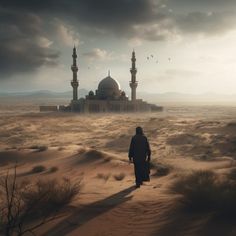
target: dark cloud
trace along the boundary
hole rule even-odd
[[[0,8],[0,74],[1,74],[0,78],[4,79],[16,73],[27,72],[32,71],[43,65],[56,65],[59,53],[60,52],[50,49],[50,45],[52,42],[47,38],[42,30],[42,25],[43,23],[40,17],[32,13],[23,13],[13,10]]]
[[[49,0],[45,1],[29,0],[16,1],[2,0],[0,4],[4,7],[19,10],[23,12],[33,12],[40,15],[47,15],[53,17],[57,17],[70,22],[70,24],[78,25],[80,30],[91,34],[98,33],[106,34],[111,33],[125,37],[140,37],[149,40],[163,40],[168,39],[179,33],[199,33],[212,34],[226,31],[232,28],[236,21],[236,17],[232,17],[235,13],[230,11],[235,4],[234,0],[201,0],[197,1],[183,0],[98,0]],[[228,8],[228,11],[219,12],[214,10],[218,7]],[[175,11],[170,11],[173,7],[181,10]],[[187,12],[180,9],[188,8]],[[208,14],[213,11],[212,15]]]
[[[15,71],[28,71],[37,68],[42,65],[55,63],[58,57],[58,53],[54,51],[49,47],[50,41],[47,36],[49,32],[52,35],[53,30],[50,24],[46,27],[42,19],[47,19],[48,23],[56,18],[61,22],[65,22],[81,33],[88,34],[94,38],[99,34],[114,34],[118,37],[133,38],[137,38],[154,41],[168,40],[180,35],[189,34],[197,34],[212,35],[221,34],[235,28],[236,18],[233,10],[236,4],[233,0],[201,0],[197,1],[193,0],[98,0],[20,0],[1,0],[0,5],[0,67],[1,73],[7,73]],[[54,41],[57,35],[53,35],[51,40]]]
[[[159,6],[158,1],[154,1],[150,0],[119,0],[117,1],[107,0],[49,0],[45,1],[29,0],[16,1],[1,0],[1,4],[3,7],[10,8],[25,10],[38,13],[50,13],[62,15],[64,14],[68,17],[72,16],[78,19],[87,23],[91,22],[93,24],[103,24],[107,25],[117,23],[121,23],[121,24],[125,22],[130,23],[130,21],[137,22],[148,20],[152,17],[152,12],[155,7]]]
[[[65,20],[69,21],[73,24],[79,24],[81,28],[94,30],[94,29],[100,32],[114,32],[124,34],[128,34],[133,25],[146,23],[162,19],[165,15],[158,11],[159,8],[163,0],[116,0],[77,0],[57,0],[37,1],[31,0],[14,1],[2,0],[0,4],[4,7],[19,10],[23,12],[28,11],[38,14],[50,15],[53,17],[63,18]]]

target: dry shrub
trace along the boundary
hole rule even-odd
[[[58,171],[58,167],[54,166],[50,168],[49,171],[50,173],[54,173],[54,172]]]
[[[159,177],[168,175],[170,172],[171,168],[170,166],[165,164],[157,163],[150,162],[150,169],[152,169],[156,172],[151,176],[155,176]]]
[[[26,190],[22,194],[22,198],[27,209],[32,209],[33,213],[35,213],[30,216],[40,217],[44,217],[56,212],[66,205],[69,204],[79,191],[80,189],[78,184],[72,184],[69,179],[65,178],[60,182],[56,180],[51,180],[43,181],[39,180],[35,185],[31,186]],[[33,205],[37,205],[36,207]]]
[[[104,162],[107,163],[105,162],[110,162],[112,159],[112,157],[110,156],[108,156],[104,158]]]
[[[110,177],[110,173],[106,174],[100,173],[98,173],[97,176],[98,179],[104,179],[102,180],[107,181],[109,178]]]
[[[233,127],[232,128],[236,127],[236,122],[230,122],[226,125],[229,127]]]
[[[124,179],[125,178],[125,174],[123,172],[118,174],[113,175],[114,179],[118,181],[120,181]]]
[[[39,152],[42,152],[47,150],[49,148],[45,145],[33,145],[29,147],[31,148],[29,149],[34,149]]]
[[[171,190],[175,193],[181,194],[183,196],[181,200],[182,202],[188,209],[198,211],[213,211],[217,214],[225,216],[236,217],[236,180],[233,181],[228,178],[223,179],[213,172],[208,170],[202,171],[196,171],[189,175],[183,177],[178,180],[172,185]]]
[[[91,149],[87,151],[86,150],[83,154],[82,152],[82,158],[79,158],[78,163],[79,164],[90,163],[98,161],[104,161],[104,157],[105,159],[107,155],[104,153],[95,149]]]
[[[100,159],[104,157],[104,154],[101,152],[95,149],[92,149],[90,150],[85,153],[85,157],[89,158],[90,159]]]
[[[181,145],[188,145],[190,144],[195,145],[199,145],[199,143],[203,143],[204,139],[204,138],[198,135],[196,135],[189,133],[181,133],[183,134],[178,134],[170,136],[167,140],[167,144],[176,146]]]
[[[42,152],[47,150],[48,148],[48,147],[44,145],[45,146],[39,146],[38,148],[38,152]]]
[[[86,152],[86,149],[82,147],[82,149],[81,147],[78,151],[78,154],[82,154]]]
[[[80,189],[80,184],[72,184],[69,179],[63,179],[62,181],[54,180],[38,181],[35,183],[25,181],[18,184],[16,170],[13,176],[9,176],[8,174],[0,179],[0,197],[0,233],[8,236],[15,235],[23,235],[29,233],[33,234],[35,229],[52,220],[55,219],[60,210],[72,201]]]
[[[34,166],[31,171],[31,173],[40,173],[46,170],[46,167],[42,165],[36,165],[38,166]]]

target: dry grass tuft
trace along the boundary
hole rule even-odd
[[[62,151],[66,149],[65,147],[61,146],[60,147],[59,146],[57,150],[59,151]]]
[[[236,127],[236,122],[230,122],[226,125],[229,127]]]
[[[42,165],[36,165],[38,166],[34,166],[31,171],[31,173],[40,173],[46,171],[46,167]]]
[[[226,216],[232,217],[236,217],[236,181],[228,178],[223,179],[213,172],[208,170],[203,170],[201,171],[196,171],[189,175],[183,177],[178,180],[173,184],[171,188],[172,192],[177,193],[182,195],[181,201],[188,209],[196,211],[214,211],[216,214]]]
[[[54,180],[40,180],[36,182],[24,181],[18,182],[16,171],[16,167],[13,175],[11,175],[7,172],[6,176],[0,178],[0,228],[0,235],[24,235],[29,233],[34,234],[34,230],[49,222],[57,217],[60,210],[71,202],[80,190],[80,183],[72,184],[69,179],[64,178],[62,181]]]
[[[58,171],[58,167],[54,166],[49,169],[49,173],[53,173]]]
[[[104,154],[101,152],[95,149],[90,149],[92,150],[87,151],[85,154],[86,157],[92,159],[100,159],[104,157]]]
[[[107,181],[109,178],[111,174],[109,172],[108,174],[98,173],[97,176],[98,179],[104,179],[102,180]]]
[[[165,176],[169,174],[171,170],[171,167],[170,166],[165,164],[157,163],[150,162],[150,169],[152,169],[156,172],[153,174],[152,175],[152,176],[156,176],[158,177]]]
[[[34,145],[30,146],[30,149],[33,149],[39,152],[42,152],[47,150],[48,148],[48,146],[44,145]]]
[[[125,174],[123,172],[118,174],[113,175],[114,179],[118,181],[122,181],[125,177]]]
[[[79,193],[80,187],[78,184],[72,184],[69,179],[64,178],[60,183],[56,180],[51,180],[43,181],[39,180],[36,184],[30,187],[22,193],[22,196],[25,206],[35,212],[32,216],[40,217],[49,215],[57,211],[66,205],[70,203],[75,196]],[[37,206],[35,207],[35,203]]]

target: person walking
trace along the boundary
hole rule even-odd
[[[129,155],[128,153],[129,161],[130,163],[134,162],[134,167],[135,177],[136,187],[139,188],[143,181],[147,180],[146,178],[149,164],[151,157],[151,151],[149,143],[147,137],[144,135],[143,130],[141,127],[137,127],[136,130],[136,134],[132,137],[129,149]]]

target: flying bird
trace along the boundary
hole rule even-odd
[[[147,57],[147,60],[149,60],[149,57]]]
[[[153,58],[153,55],[150,56]]]

